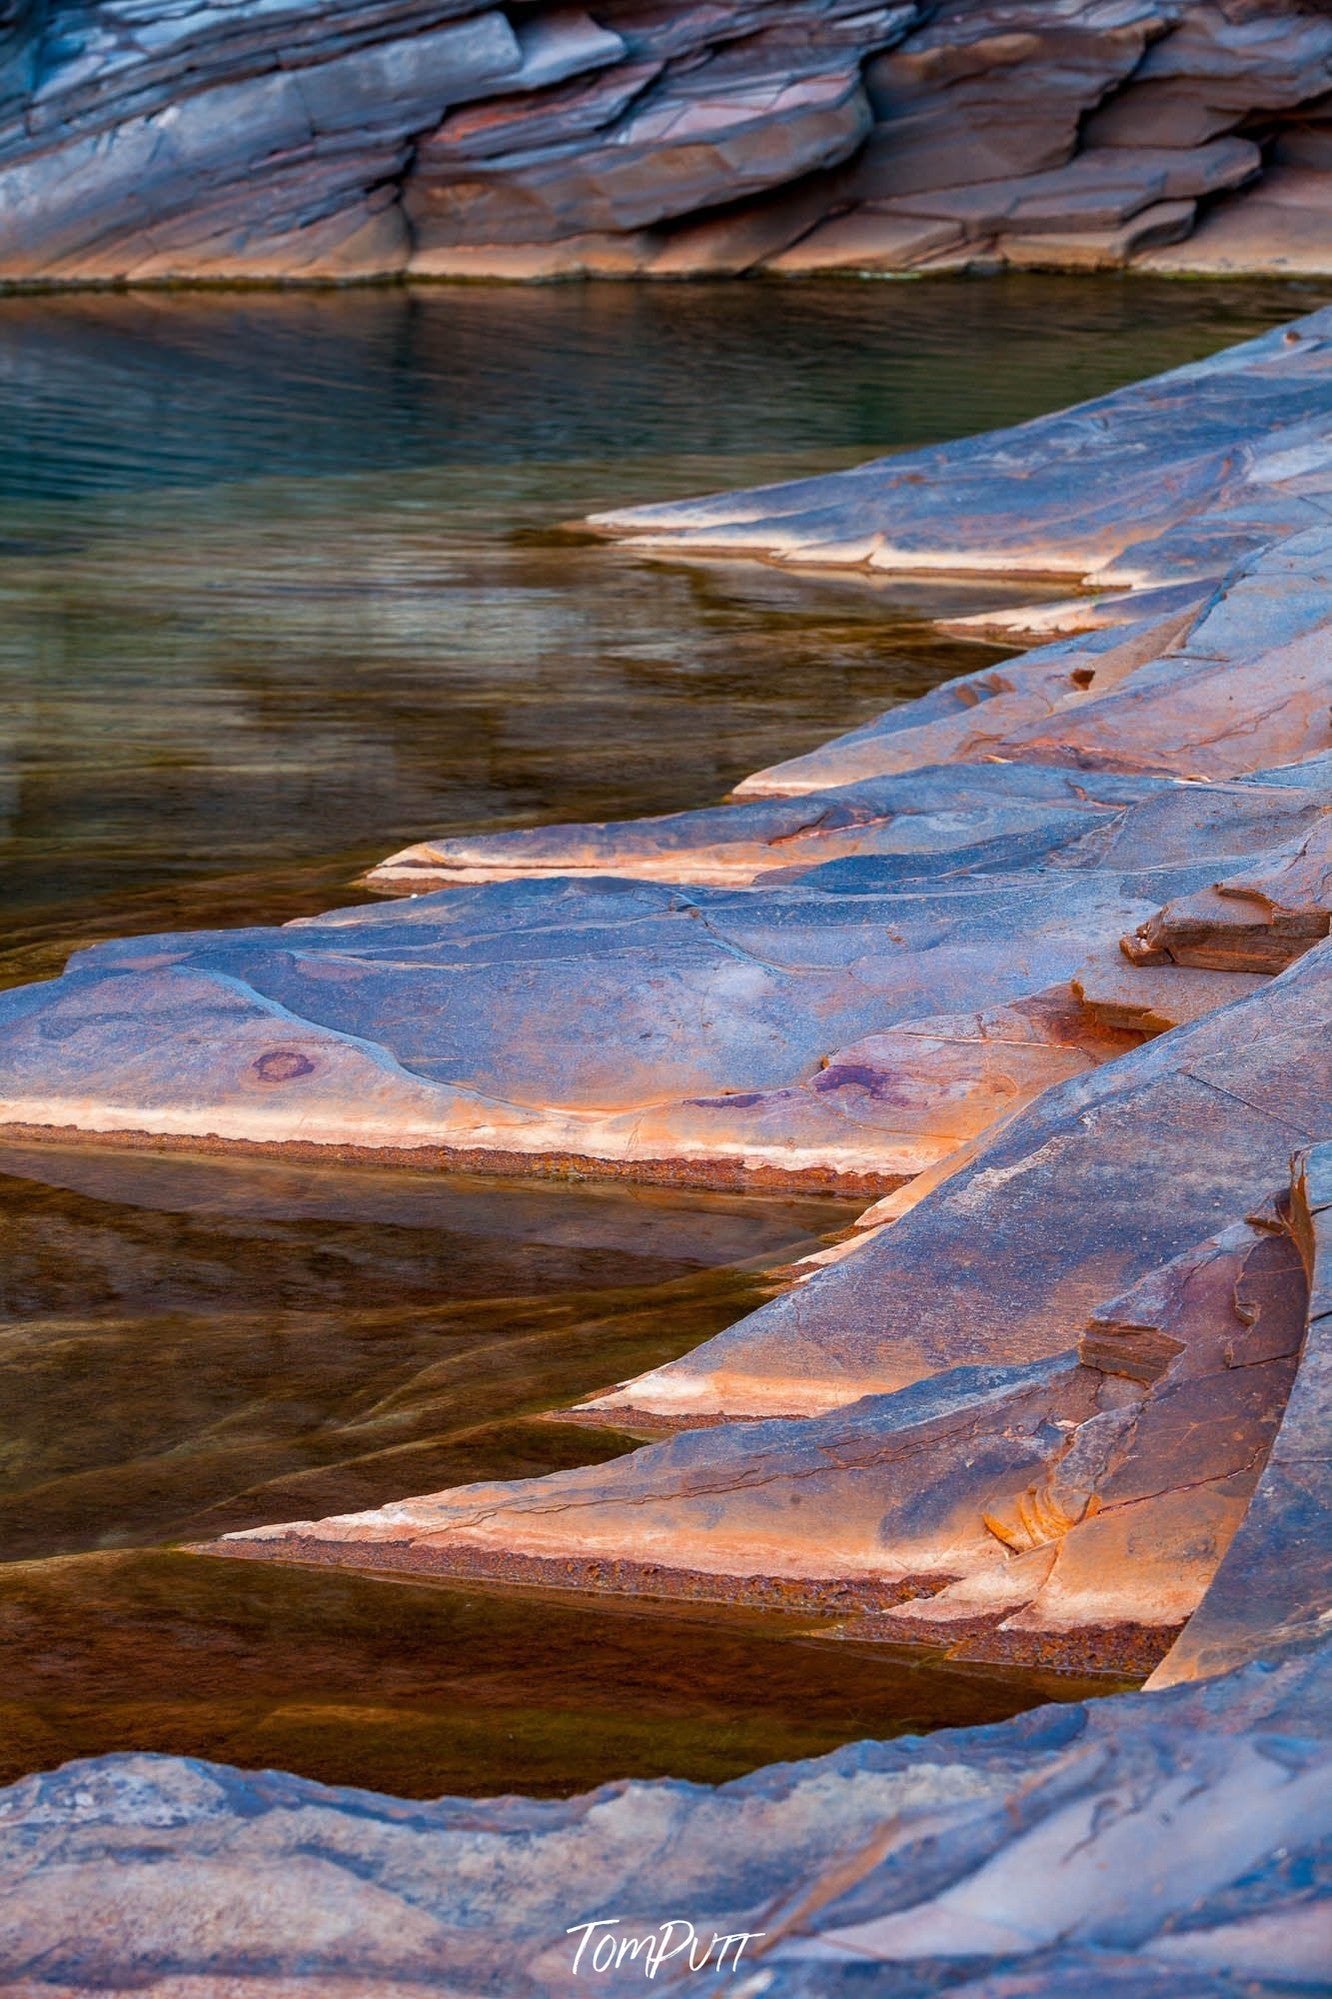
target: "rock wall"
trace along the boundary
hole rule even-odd
[[[595,0],[589,9],[552,0],[325,0],[0,0],[0,282],[349,279],[395,276],[725,275],[745,272],[924,271],[988,264],[1332,274],[1332,15],[1316,0],[761,0]]]

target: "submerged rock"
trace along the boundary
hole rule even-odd
[[[1204,1597],[1260,1479],[1305,1345],[1311,1281],[1295,1242],[1281,1225],[1241,1222],[1176,1257],[1091,1313],[1076,1349],[1024,1364],[941,1365],[933,1379],[811,1418],[695,1430],[611,1463],[515,1483],[469,1486],[364,1512],[227,1535],[212,1552],[729,1600],[801,1604],[859,1612],[855,1635],[933,1643],[957,1655],[1139,1672],[1155,1665]],[[1321,1409],[1326,1396],[1317,1351],[1305,1350],[1305,1394]],[[966,1309],[947,1273],[926,1263],[949,1309]],[[669,1368],[638,1389],[668,1408]]]
[[[306,0],[101,0],[50,8],[20,3],[0,18],[0,282],[160,281],[183,278],[337,280],[394,275],[521,277],[933,270],[994,265],[1327,273],[1332,25],[1312,0],[1116,0],[887,0],[724,0],[723,4],[606,0],[590,13],[563,0],[342,0],[318,8]]]

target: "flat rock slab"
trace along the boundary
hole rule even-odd
[[[1309,1283],[1291,1237],[1241,1224],[1168,1265],[1127,1298],[1101,1308],[1076,1354],[1020,1368],[962,1369],[809,1421],[773,1421],[691,1431],[612,1463],[538,1479],[460,1488],[357,1514],[277,1525],[223,1538],[212,1553],[523,1581],[859,1612],[854,1635],[945,1646],[956,1655],[1133,1673],[1153,1667],[1203,1597],[1255,1487],[1289,1394],[1305,1333]]]
[[[204,1999],[401,1998],[488,1992],[502,1999],[642,1989],[648,1937],[663,1988],[719,1983],[759,1974],[778,1999],[859,1991],[873,1975],[911,1993],[965,1993],[969,1999],[1062,1999],[1091,1985],[1138,1999],[1229,1999],[1318,1987],[1327,1966],[1326,1854],[1331,1825],[1329,1652],[1326,1645],[1268,1671],[1251,1667],[1206,1686],[1042,1708],[1007,1724],[849,1747],[712,1788],[667,1781],[619,1783],[565,1802],[507,1799],[408,1802],[184,1759],[128,1754],[75,1763],[0,1791],[0,1975],[9,1990],[66,1999],[91,1989]]]
[[[555,825],[480,836],[455,836],[417,843],[375,866],[366,881],[388,893],[417,892],[448,884],[524,878],[611,875],[703,885],[748,884],[761,875],[859,856],[900,857],[902,874],[927,867],[933,857],[948,871],[977,869],[979,847],[990,846],[996,866],[1024,865],[1079,837],[1097,814],[1115,814],[1163,789],[1160,779],[1110,776],[1103,779],[1036,765],[937,765],[788,799],[774,798],[615,824]],[[965,681],[939,691],[953,708],[966,702]]]
[[[1068,575],[1126,582],[1177,581],[1190,568],[1183,546],[1173,548],[1168,575],[1153,572],[1152,544],[1182,524],[1247,502],[1270,509],[1282,496],[1272,462],[1285,438],[1311,452],[1320,439],[1325,482],[1332,448],[1328,440],[1328,382],[1332,367],[1332,308],[1219,355],[1061,413],[988,436],[901,454],[845,472],[706,499],[622,510],[596,516],[592,525],[645,547],[721,551],[836,566],[890,570],[939,569]],[[1193,553],[1193,573],[1214,576],[1231,565],[1213,550]]]
[[[613,879],[503,882],[343,912],[274,929],[145,938],[79,953],[62,979],[0,998],[0,1118],[11,1127],[267,1146],[308,1146],[413,1157],[628,1171],[640,1176],[880,1190],[921,1169],[892,1142],[895,1104],[918,1102],[895,1127],[909,1139],[948,1065],[940,1043],[968,1043],[956,1081],[963,1094],[983,1082],[974,1044],[986,1037],[953,1017],[1027,1000],[1070,980],[1089,955],[1143,924],[1164,901],[1207,884],[1216,868],[1203,863],[942,875],[929,866],[903,880],[841,880],[845,861],[773,889],[681,889]],[[1083,1032],[998,1030],[997,1039],[1074,1049],[1097,1060],[1095,1022]],[[881,1086],[864,1039],[910,1023],[927,1023],[917,1043],[887,1047]],[[1255,796],[1258,826],[1270,823],[1272,808]],[[945,1105],[933,1139],[954,1133]],[[1103,1056],[1123,1048],[1101,1036]]]
[[[1174,244],[1146,249],[1139,261],[1144,269],[1170,275],[1227,276],[1239,273],[1291,278],[1332,276],[1332,171],[1277,170],[1246,196],[1222,203],[1208,213],[1190,236]]]
[[[421,842],[388,858],[369,873],[367,883],[388,893],[414,893],[452,883],[561,877],[605,876],[706,885],[785,882],[819,867],[821,883],[867,886],[1039,868],[1156,867],[1261,853],[1309,837],[1332,804],[1332,763],[1313,758],[1296,767],[1304,775],[1277,784],[1258,771],[1242,782],[1178,783],[1161,774],[1078,770],[1008,761],[924,765],[824,788],[769,794],[754,782],[733,805],[620,823],[557,826]],[[1015,681],[1054,683],[1060,694],[1089,691],[1107,650],[1060,644],[1016,664],[955,681],[804,760],[811,765],[858,756],[877,762],[942,727],[977,734],[968,712],[1001,710]],[[938,718],[912,725],[921,708]]]
[[[1285,1184],[1292,1150],[1332,1134],[1332,946],[1323,943],[1265,988],[1045,1094],[863,1248],[688,1355],[630,1384],[602,1405],[676,1416],[812,1412],[961,1364],[1024,1363],[1073,1346],[1092,1310],[1163,1262],[1264,1201]]]

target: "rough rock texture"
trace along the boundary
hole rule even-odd
[[[1253,1492],[1288,1396],[1305,1333],[1308,1282],[1291,1237],[1240,1224],[1176,1260],[1092,1318],[1077,1353],[1019,1368],[955,1368],[925,1383],[817,1418],[692,1431],[612,1464],[509,1484],[474,1486],[365,1513],[228,1535],[216,1552],[457,1573],[748,1601],[805,1603],[867,1613],[853,1624],[856,1635],[932,1642],[961,1657],[1020,1659],[1134,1672],[1154,1665],[1203,1597]]]
[[[1251,1504],[1199,1612],[1153,1677],[1154,1687],[1205,1677],[1324,1635],[1329,1621],[1329,1521],[1332,1517],[1332,1467],[1327,1439],[1332,1349],[1332,1149],[1324,1145],[1299,1159],[1293,1188],[1292,1221],[1309,1281],[1308,1326],[1298,1375]]]
[[[1325,529],[1332,460],[1328,410],[1332,365],[1331,308],[1196,363],[1013,429],[899,454],[838,473],[741,492],[606,513],[591,523],[603,532],[679,555],[727,553],[839,568],[1070,576],[1088,590],[1112,593],[1108,606],[1082,606],[1083,622],[1102,629],[1152,614],[1167,646],[1177,638],[1168,619],[1197,602],[1240,561],[1306,529]],[[1298,619],[1297,561],[1288,580],[1280,569],[1265,578],[1273,612]],[[1173,591],[1165,600],[1132,595],[1154,587]]]
[[[564,1803],[503,1799],[413,1803],[168,1757],[120,1756],[75,1763],[0,1791],[0,1981],[25,1999],[131,1992],[155,1999],[425,1999],[535,1999],[582,1990],[641,1991],[654,1956],[653,1988],[770,1995],[785,1999],[870,1991],[978,1999],[1065,1999],[1090,1989],[1146,1999],[1257,1999],[1327,1990],[1332,1707],[1327,1643],[1274,1667],[1251,1667],[1208,1685],[1040,1709],[1009,1724],[844,1748],[815,1761],[775,1766],[715,1789],[672,1782],[614,1784]]]
[[[1075,1344],[1090,1312],[1164,1262],[1260,1204],[1281,1185],[1293,1146],[1332,1136],[1332,947],[1323,944],[1266,988],[1196,1020],[1080,1078],[1056,1085],[1010,1120],[988,1144],[950,1168],[894,1222],[849,1256],[701,1347],[608,1399],[673,1415],[813,1411],[919,1379],[949,1365],[1027,1362]]]
[[[1332,1141],[1332,940],[1328,936],[1329,721],[1328,314],[1205,365],[998,439],[917,456],[912,480],[874,468],[830,482],[836,509],[901,507],[925,561],[1025,544],[1030,568],[1095,558],[1117,572],[1115,595],[1037,617],[1075,634],[958,682],[803,761],[840,781],[820,791],[770,775],[744,803],[670,819],[424,844],[379,871],[390,887],[446,882],[432,893],[269,929],[142,938],[78,953],[62,978],[0,997],[0,1115],[30,1136],[262,1146],[709,1180],[836,1185],[882,1193],[852,1237],[793,1272],[785,1292],[699,1349],[585,1404],[582,1418],[688,1432],[614,1463],[511,1486],[470,1488],[226,1539],[219,1552],[844,1609],[859,1633],[1000,1659],[1142,1671],[1157,1663],[1230,1563],[1241,1604],[1270,1519],[1294,1536],[1264,1631],[1306,1636],[1324,1612],[1326,1539],[1306,1437],[1327,1412],[1320,1348],[1323,1279],[1314,1259],[1326,1167],[1315,1148],[1290,1184],[1290,1155]],[[772,504],[763,493],[652,514],[732,520]],[[1209,1646],[1244,1650],[1254,1620],[1230,1608]]]
[[[12,0],[0,20],[0,280],[346,279],[397,274],[513,277],[904,271],[983,264],[1332,273],[1332,22],[1316,0],[694,0],[597,0],[586,8],[554,0],[340,0],[49,0]]]
[[[391,858],[376,877],[391,888],[459,883],[410,902],[331,915],[278,929],[137,940],[80,953],[60,981],[0,1000],[0,1105],[5,1124],[103,1135],[353,1150],[885,1192],[915,1180],[913,1231],[966,1186],[962,1167],[1023,1105],[1058,1086],[1151,1120],[1186,1084],[1180,1066],[1211,1036],[1257,1118],[1245,1063],[1276,1065],[1309,1112],[1233,1138],[1260,1183],[1289,1135],[1320,1136],[1321,1101],[1307,1076],[1316,968],[1270,997],[1243,983],[1291,962],[1326,931],[1330,315],[1322,314],[1199,366],[993,439],[944,448],[818,483],[625,516],[672,546],[746,518],[739,546],[780,533],[800,547],[869,514],[894,523],[869,542],[906,559],[1033,567],[1097,562],[1140,586],[1097,599],[1082,630],[891,712],[855,735],[746,783],[752,802],[619,827],[558,829],[428,844]],[[753,1371],[756,1411],[804,1409],[891,1387],[936,1364],[927,1311],[918,1338],[864,1369],[801,1362],[798,1400],[774,1402]],[[1209,1232],[1204,1168],[1180,1235],[1147,1233],[1133,1274],[1074,1232],[1057,1253],[1080,1300],[1108,1271],[1115,1281],[1141,1273]],[[1075,1334],[1062,1304],[1016,1313],[996,1348],[981,1311],[967,1357],[1001,1361],[1045,1357]],[[1198,905],[1249,910],[1240,933],[1188,967],[1231,975],[1221,986],[1185,976],[1168,942]],[[1207,1026],[1206,1013],[1232,996],[1280,1029],[1240,1042]],[[1076,1155],[1097,1176],[1118,1173],[1092,1134]],[[1122,1182],[1126,1206],[1147,1195],[1140,1160]],[[1133,1056],[1142,1037],[1179,1027],[1168,1048]],[[1031,1115],[1041,1131],[1063,1098],[1048,1094]]]

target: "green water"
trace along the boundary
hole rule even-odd
[[[1323,301],[1300,287],[1015,278],[934,283],[32,298],[0,301],[0,981],[50,976],[80,942],[139,929],[277,920],[353,899],[357,871],[405,841],[443,830],[673,809],[713,801],[747,770],[797,752],[987,656],[934,633],[931,617],[1004,601],[1004,586],[798,578],[753,565],[670,567],[560,530],[594,507],[841,466],[878,451],[1014,421],[1209,351]],[[1050,1694],[1052,1682],[836,1642],[803,1620],[222,1563],[165,1546],[255,1522],[347,1510],[476,1478],[534,1474],[632,1448],[633,1437],[574,1426],[546,1413],[688,1348],[761,1302],[782,1264],[850,1219],[840,1204],[10,1147],[0,1167],[0,1778],[113,1747],[166,1748],[403,1792],[572,1789],[626,1773],[716,1778],[861,1735],[997,1718]]]

